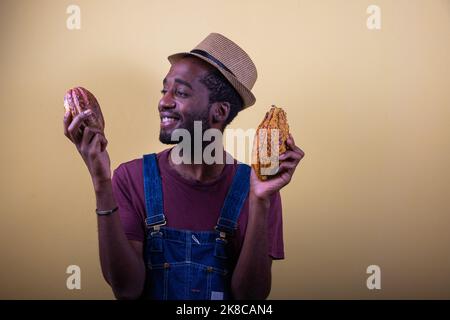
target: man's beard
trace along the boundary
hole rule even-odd
[[[191,139],[191,143],[194,144],[194,121],[201,121],[202,125],[202,136],[205,131],[210,129],[209,120],[209,112],[211,105],[209,105],[207,109],[202,112],[196,113],[191,113],[183,118],[183,122],[180,126],[173,129],[168,130],[160,129],[159,139],[161,143],[169,145],[176,144],[180,141],[173,141],[171,137],[173,132],[175,132],[175,130],[184,129],[188,131]]]

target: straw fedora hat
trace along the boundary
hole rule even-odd
[[[247,108],[255,103],[256,99],[251,91],[257,79],[257,71],[255,66],[248,54],[234,42],[219,33],[211,33],[190,52],[183,52],[170,55],[168,59],[171,65],[187,55],[197,57],[207,62],[217,68],[236,90],[243,100],[244,104],[243,108]]]

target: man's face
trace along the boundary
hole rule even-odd
[[[206,130],[210,128],[209,110],[209,92],[205,85],[198,81],[210,72],[213,67],[199,59],[191,57],[186,57],[173,64],[163,81],[162,95],[158,107],[160,115],[160,141],[165,144],[174,144],[178,142],[171,142],[171,135],[174,130],[179,129],[185,129],[189,131],[191,135],[191,142],[194,136],[194,121],[202,121],[202,131]]]

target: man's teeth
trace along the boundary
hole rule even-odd
[[[162,120],[163,123],[171,123],[177,120],[178,119],[166,117],[163,117]]]

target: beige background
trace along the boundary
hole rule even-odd
[[[450,1],[380,1],[214,1],[10,1],[0,0],[0,49],[1,158],[0,163],[0,298],[63,299],[100,299],[113,297],[100,272],[95,214],[95,201],[88,172],[75,149],[62,133],[63,93],[72,86],[82,85],[94,92],[101,104],[106,120],[112,166],[164,148],[158,141],[157,103],[162,79],[170,67],[165,56],[178,51],[190,49],[210,32],[221,32],[243,46],[255,61],[260,75],[254,89],[257,104],[240,114],[231,127],[248,129],[257,125],[271,103],[285,107],[296,142],[306,153],[290,185],[282,190],[286,260],[274,262],[271,298],[450,298],[450,89]],[[370,292],[366,286],[366,267],[372,264],[380,265],[382,272],[382,290]],[[82,271],[82,290],[66,290],[66,266],[78,264]],[[66,27],[66,7],[73,3],[81,6],[81,30],[70,31]],[[370,4],[380,5],[382,12],[382,30],[367,30],[367,9]]]

